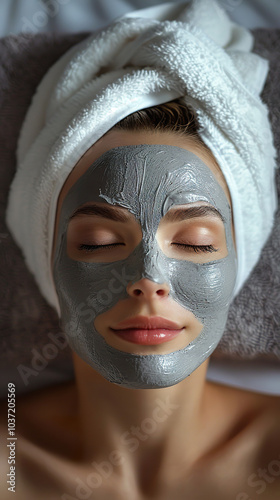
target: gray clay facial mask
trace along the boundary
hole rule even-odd
[[[121,147],[110,150],[97,159],[69,190],[62,205],[54,263],[54,279],[61,309],[61,323],[73,350],[85,361],[109,381],[130,388],[161,388],[174,385],[190,375],[215,349],[223,334],[236,276],[236,256],[231,231],[231,212],[225,193],[208,167],[196,155],[182,148],[166,145],[138,145]],[[203,325],[200,334],[184,348],[168,354],[132,354],[113,348],[94,327],[94,321],[97,316],[112,308],[120,300],[128,298],[126,288],[129,282],[135,283],[144,277],[157,283],[169,283],[170,297],[195,315]],[[139,222],[142,230],[142,240],[126,259],[107,263],[85,262],[73,260],[67,255],[67,228],[70,217],[78,207],[88,202],[100,202],[123,207],[129,210]],[[207,202],[218,210],[223,217],[228,255],[215,261],[215,254],[210,262],[199,263],[167,257],[160,248],[156,238],[157,229],[161,220],[170,208],[199,201]]]

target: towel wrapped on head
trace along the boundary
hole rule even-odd
[[[59,306],[51,272],[51,256],[57,200],[63,184],[79,159],[99,138],[124,117],[138,110],[167,102],[179,97],[195,110],[198,119],[200,136],[213,153],[227,182],[232,200],[238,260],[238,272],[235,294],[239,291],[255,265],[272,228],[276,202],[274,179],[275,155],[267,108],[259,98],[268,70],[268,62],[251,52],[253,40],[248,31],[233,24],[215,1],[197,0],[186,4],[166,5],[138,12],[119,20],[70,49],[48,72],[37,89],[22,128],[18,149],[18,167],[10,192],[7,213],[7,223],[16,241],[24,253],[27,265],[34,275],[44,297],[60,313]]]

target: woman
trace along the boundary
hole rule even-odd
[[[254,132],[248,124],[249,155],[240,134],[248,118],[243,116],[226,129],[231,141],[224,143],[219,130],[225,126],[228,113],[227,89],[217,95],[225,104],[215,111],[220,119],[218,125],[203,116],[203,106],[188,96],[193,105],[188,107],[185,100],[141,111],[132,116],[111,96],[117,85],[123,89],[132,74],[125,66],[136,46],[140,65],[142,42],[145,50],[148,37],[145,32],[144,42],[136,37],[133,47],[127,43],[122,54],[124,73],[117,70],[109,92],[106,86],[112,75],[107,69],[96,85],[105,89],[103,95],[95,93],[102,116],[98,116],[98,136],[93,136],[83,120],[91,122],[94,115],[82,113],[66,129],[68,140],[63,136],[51,146],[52,129],[59,126],[65,131],[71,106],[78,108],[91,90],[86,82],[80,92],[80,72],[70,81],[57,78],[57,66],[52,71],[33,104],[22,133],[18,156],[26,157],[22,164],[30,169],[32,221],[23,217],[26,231],[33,236],[28,245],[22,241],[26,257],[46,298],[57,306],[63,327],[73,351],[76,381],[23,397],[17,407],[20,441],[17,448],[19,459],[17,485],[19,498],[149,498],[153,499],[186,498],[244,499],[257,498],[276,499],[279,489],[277,466],[279,459],[279,401],[275,398],[213,384],[205,381],[208,359],[222,336],[230,301],[249,272],[239,274],[251,247],[242,248],[242,221],[246,221],[248,196],[234,191],[225,161],[240,153],[239,163],[244,166],[242,182],[256,200],[254,187],[245,185],[253,154]],[[42,94],[48,105],[47,130],[36,137],[39,118],[34,119],[40,102],[42,111]],[[48,193],[47,184],[56,194],[49,203],[48,218],[42,207],[38,214],[39,193]],[[17,187],[15,182],[9,212],[9,225],[14,228]],[[172,93],[184,93],[180,81],[177,89],[153,99],[168,102]],[[51,97],[43,92],[54,75],[58,83]],[[64,75],[84,59],[79,52],[66,68]],[[118,111],[108,122],[105,91],[113,109]],[[189,27],[190,39],[197,35],[198,49],[204,35]],[[272,148],[268,130],[266,138],[267,151],[261,157],[269,159]],[[209,126],[198,132],[192,108],[196,110],[200,123]],[[39,173],[38,152],[48,158]],[[206,147],[201,138],[212,145],[214,135],[221,148]],[[262,207],[262,217],[271,216],[271,207]],[[238,196],[244,197],[239,220]],[[53,166],[64,158],[59,173]],[[169,38],[165,37],[161,46],[163,52]],[[165,25],[175,31],[183,26]],[[256,245],[258,236],[256,231],[251,237]],[[58,99],[61,107],[56,114],[55,106]],[[50,175],[56,175],[56,182],[50,183]],[[216,72],[214,87],[220,83]],[[266,238],[262,235],[259,252]],[[45,253],[51,264],[47,269]],[[197,80],[196,90],[204,83]],[[269,190],[272,176],[266,181]]]
[[[268,465],[279,463],[279,399],[206,382],[207,357],[194,372],[191,364],[201,360],[196,356],[185,353],[184,366],[191,375],[176,384],[178,367],[173,366],[169,374],[167,363],[162,371],[154,362],[154,373],[149,373],[149,366],[134,367],[135,378],[131,367],[123,366],[122,381],[109,382],[112,370],[104,364],[103,372],[94,356],[102,356],[101,351],[94,351],[87,363],[83,359],[84,326],[80,333],[72,336],[76,381],[23,397],[18,401],[17,416],[19,440],[17,489],[19,498],[159,498],[256,498],[262,488],[266,499],[276,499],[279,489],[279,478],[268,473]],[[185,286],[184,297],[196,292],[196,301],[201,295],[198,268],[209,263],[212,274],[213,265],[226,260],[231,252],[234,257],[226,276],[228,284],[235,257],[233,228],[226,219],[230,198],[227,186],[212,154],[201,142],[196,132],[194,119],[187,124],[186,131],[178,131],[190,113],[181,104],[174,103],[136,114],[136,119],[130,116],[96,142],[76,165],[60,193],[56,224],[58,228],[65,199],[94,163],[107,152],[134,149],[152,146],[163,151],[166,164],[170,146],[173,160],[178,154],[206,169],[204,173],[214,180],[218,200],[225,202],[222,214],[209,202],[194,202],[172,206],[190,211],[172,222],[165,221],[172,208],[161,219],[156,235],[158,246],[173,264],[187,264],[189,283]],[[171,287],[179,276],[171,270],[170,280],[161,282],[158,269],[149,277],[149,268],[140,257],[139,279],[133,279],[126,270],[127,287],[116,280],[110,290],[115,290],[114,306],[98,304],[106,311],[98,314],[88,303],[86,308],[77,306],[71,292],[71,266],[63,277],[65,262],[62,256],[56,260],[55,282],[64,308],[62,318],[67,321],[67,300],[76,313],[82,326],[84,318],[92,338],[97,331],[115,350],[145,358],[147,354],[166,354],[181,350],[200,335],[202,326],[198,303],[184,307],[183,299]],[[145,227],[125,208],[100,201],[94,207],[111,208],[110,216],[92,208],[92,203],[84,203],[76,208],[91,208],[72,215],[67,230],[67,253],[73,262],[86,263],[87,271],[93,263],[95,274],[99,266],[105,276],[107,263],[116,269],[120,260],[123,264],[141,242]],[[220,326],[217,318],[226,305],[218,299],[214,305],[216,330]],[[149,117],[154,113],[170,123],[155,128]],[[97,174],[96,170],[91,186],[92,202],[95,198]],[[78,297],[83,287],[77,278],[72,281]],[[101,279],[95,275],[90,278],[97,290]],[[134,389],[135,381],[153,389]],[[209,329],[207,342],[220,333]],[[59,231],[55,230],[54,255],[57,248]],[[191,266],[195,266],[197,278],[192,281]],[[139,198],[139,193],[133,192],[130,201]],[[102,281],[102,289],[106,291],[106,277]],[[117,273],[109,275],[108,285]],[[202,183],[197,189],[204,196]],[[207,328],[209,320],[206,313],[204,320]],[[212,286],[210,274],[208,297]],[[110,187],[117,187],[114,178]]]

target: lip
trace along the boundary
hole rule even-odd
[[[114,328],[114,330],[119,330],[131,328],[148,329],[155,329],[160,328],[165,329],[176,330],[183,329],[180,325],[167,319],[157,316],[150,317],[142,316],[134,316],[136,317],[129,318],[117,324]]]
[[[133,343],[145,345],[157,345],[171,340],[177,336],[181,332],[183,328],[176,323],[161,317],[155,317],[135,316],[137,317],[130,318],[119,323],[115,328],[111,328],[112,332],[123,339]]]

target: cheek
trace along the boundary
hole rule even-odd
[[[127,263],[123,261],[105,264],[91,263],[76,261],[68,257],[66,250],[65,240],[62,251],[55,264],[54,273],[55,283],[62,308],[66,311],[69,316],[77,318],[84,324],[89,322],[92,326],[95,318],[99,315],[109,310],[120,300],[127,296],[126,289],[127,283],[135,276],[128,274]]]
[[[208,319],[212,319],[216,317],[223,317],[227,314],[228,308],[232,298],[232,293],[234,286],[236,274],[235,262],[230,255],[220,261],[203,264],[196,264],[189,262],[178,262],[174,265],[174,269],[171,278],[173,292],[180,304],[191,311],[196,316],[204,322]]]

